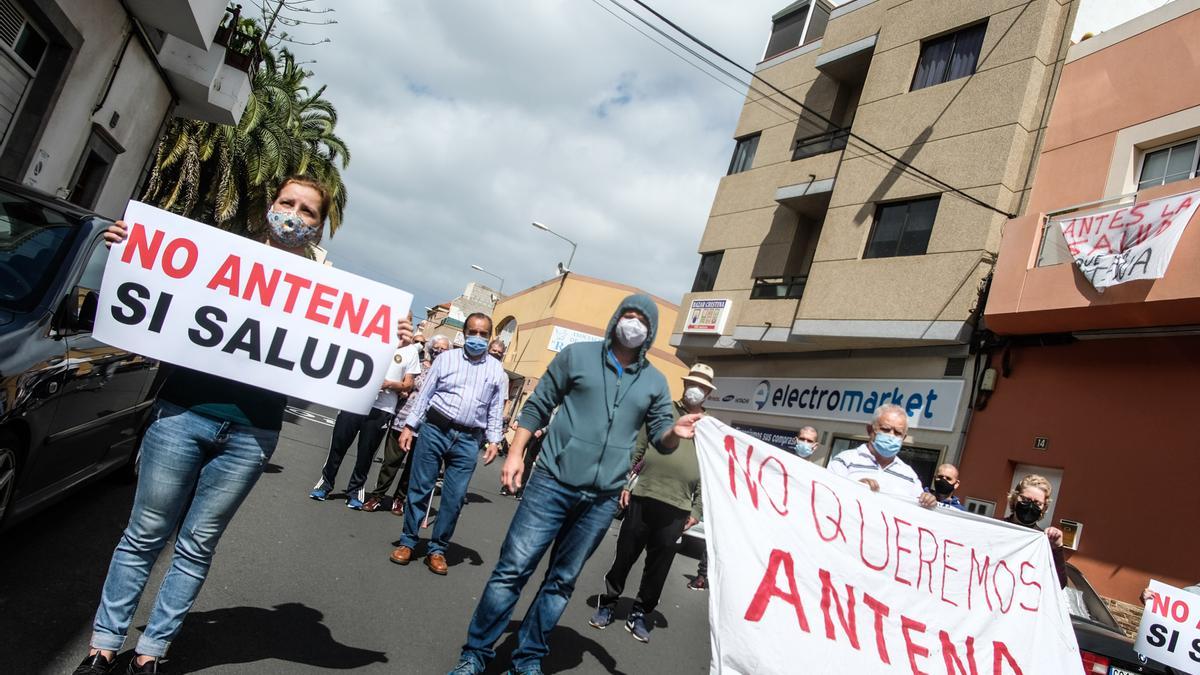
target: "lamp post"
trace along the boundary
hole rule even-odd
[[[500,285],[499,292],[503,294],[504,279],[498,275],[494,274],[478,265],[472,263],[471,268],[474,270],[487,274],[496,278],[500,281]]]
[[[571,265],[577,246],[575,242],[556,232],[546,225],[537,221],[533,221],[531,226],[551,234],[570,243],[572,247],[572,251],[568,260],[566,267],[567,272],[571,271]]]

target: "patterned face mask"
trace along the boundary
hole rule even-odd
[[[272,209],[267,212],[268,235],[271,240],[283,247],[292,249],[299,248],[311,242],[319,241],[321,230],[321,224],[309,225],[296,213],[277,211]]]

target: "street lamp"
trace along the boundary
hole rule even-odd
[[[564,240],[571,244],[572,248],[572,251],[565,269],[567,272],[571,271],[571,265],[577,244],[571,240],[556,232],[546,225],[538,221],[534,221],[530,224],[538,229],[549,233]]]
[[[500,285],[499,292],[503,294],[504,279],[498,275],[492,273],[476,264],[472,264],[471,268],[477,271],[487,274],[496,278],[500,281]]]

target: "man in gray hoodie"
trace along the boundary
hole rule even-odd
[[[555,544],[546,576],[520,627],[513,657],[513,673],[541,674],[540,663],[549,650],[545,641],[566,607],[583,566],[599,544],[618,509],[618,498],[629,470],[639,429],[646,424],[656,451],[668,453],[678,447],[679,438],[691,438],[700,415],[686,415],[674,420],[672,398],[665,378],[646,358],[656,333],[658,314],[654,301],[646,295],[631,295],[623,300],[610,321],[604,341],[571,344],[555,357],[522,411],[515,437],[501,472],[503,485],[515,493],[524,481],[523,453],[534,431],[548,425],[543,446],[500,551],[499,558],[474,613],[459,662],[451,675],[473,675],[483,672],[527,581],[549,547]],[[495,458],[490,451],[484,461]]]

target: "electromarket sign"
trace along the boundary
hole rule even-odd
[[[125,215],[129,238],[111,248],[99,294],[94,336],[97,340],[139,354],[354,413],[368,413],[390,366],[396,347],[396,322],[410,311],[411,294],[138,202],[129,202]]]
[[[714,379],[717,389],[706,401],[705,406],[712,409],[839,421],[870,422],[879,406],[890,403],[901,406],[907,414],[910,428],[949,431],[953,429],[964,387],[963,380],[929,380],[770,378],[719,377]]]
[[[1060,227],[1075,264],[1093,286],[1101,291],[1111,286],[1130,281],[1163,278],[1184,229],[1200,204],[1200,190],[1160,199],[1080,214],[1073,214],[1051,220],[1051,227]]]

